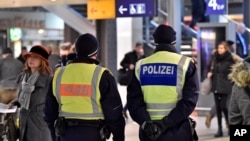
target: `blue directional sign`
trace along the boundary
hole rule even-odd
[[[207,5],[206,12],[208,15],[213,15],[211,14],[217,15],[226,14],[227,12],[227,0],[206,0]]]
[[[156,0],[116,0],[116,17],[135,17],[152,16],[156,16],[157,11],[156,13],[157,7],[156,9],[157,4]]]

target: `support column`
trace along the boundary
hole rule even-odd
[[[64,42],[71,42],[73,44],[74,43],[76,39],[80,34],[72,28],[66,24],[64,24]]]
[[[143,19],[140,17],[136,18],[132,18],[132,32],[131,30],[132,34],[131,33],[132,37],[131,35],[132,41],[132,47],[134,48],[136,43],[138,42],[142,42],[143,38],[143,29],[142,25],[143,23]]]
[[[99,50],[98,58],[100,61],[101,65],[106,67],[109,69],[110,69],[114,76],[117,76],[117,47],[116,30],[116,20],[97,20],[96,23],[96,32],[97,38],[99,42],[100,52]]]
[[[167,4],[167,8],[168,18],[167,17],[170,26],[172,26],[176,32],[176,46],[175,44],[178,53],[180,53],[181,49],[181,23],[180,25],[181,21],[181,9],[176,7],[184,7],[182,2],[181,1],[183,0],[169,0],[165,3]]]
[[[249,7],[250,5],[250,1],[248,0],[243,0],[243,19],[244,17],[243,21],[246,27],[250,27],[250,20],[249,15],[250,17],[250,11]],[[245,37],[247,38],[245,38],[248,45],[250,40],[249,32],[245,32]]]

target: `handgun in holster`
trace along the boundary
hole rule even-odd
[[[110,130],[108,129],[106,125],[103,125],[100,130],[100,135],[102,140],[105,139],[109,139],[111,134]]]
[[[66,130],[66,127],[67,123],[64,117],[59,117],[55,122],[54,126],[55,128],[55,132],[56,136],[60,136],[64,134]]]

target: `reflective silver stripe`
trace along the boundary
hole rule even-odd
[[[97,86],[96,86],[98,82],[98,77],[102,69],[102,67],[98,66],[97,66],[93,74],[92,80],[91,84],[92,82],[92,87],[91,102],[92,106],[93,110],[92,108],[94,114],[99,113],[99,111],[97,103],[97,94],[96,90]]]
[[[81,114],[83,113],[79,114],[66,112],[61,111],[61,107],[60,106],[59,114],[60,116],[69,117],[103,117],[103,113],[99,112],[98,105],[96,100],[97,98],[97,94],[96,89],[98,81],[98,77],[102,69],[102,67],[98,66],[97,66],[94,71],[91,84],[92,85],[91,102],[92,106],[93,114]],[[56,80],[60,79],[60,81],[57,81],[57,90],[56,90],[58,94],[57,95],[59,94],[59,98],[60,96],[60,86],[62,75],[63,71],[64,73],[64,69],[60,74],[61,70],[58,75],[58,79]],[[61,102],[60,100],[60,104],[61,106]]]
[[[167,110],[169,111],[148,111],[148,112],[152,118],[153,115],[154,116],[162,116],[163,117],[169,114],[172,109]]]
[[[138,68],[136,68],[137,73],[136,76],[139,82],[140,82],[140,76],[139,76],[141,68],[142,62],[143,59],[139,60],[137,64]]]
[[[64,112],[60,113],[60,116],[67,117],[77,117],[81,118],[85,117],[89,117],[102,118],[103,116],[103,114],[101,113],[87,114],[83,114],[71,113],[67,112]]]
[[[56,88],[55,92],[56,90],[56,95],[59,106],[59,114],[61,111],[61,104],[62,106],[61,101],[60,90],[60,86],[61,82],[63,71],[64,73],[65,67],[61,67],[61,69],[58,74],[56,80]]]
[[[147,109],[162,109],[160,110],[165,109],[173,109],[176,105],[176,103],[168,103],[167,104],[163,103],[165,104],[161,103],[162,104],[156,103],[158,104],[154,103],[147,103]]]
[[[171,110],[176,107],[176,103],[168,103],[164,104],[160,103],[147,103],[147,109],[150,110],[162,110],[160,111],[148,111],[151,117],[154,116],[165,116],[169,114],[170,110]],[[176,90],[178,95],[177,98],[178,102],[181,98],[182,100],[182,95],[183,85],[182,80],[186,78],[183,78],[184,65],[185,65],[187,58],[186,56],[182,56],[178,64],[177,75],[177,79]],[[163,110],[165,111],[162,111]],[[169,111],[166,111],[167,110]]]
[[[177,77],[177,83],[176,87],[177,91],[176,89],[178,96],[178,102],[181,98],[182,100],[182,91],[183,87],[182,80],[186,78],[183,78],[183,69],[185,68],[183,68],[185,64],[187,58],[186,56],[182,56],[182,57],[179,62],[178,64]]]

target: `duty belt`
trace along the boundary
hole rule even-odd
[[[86,126],[99,127],[103,125],[104,123],[104,121],[102,120],[86,120],[72,119],[66,119],[66,123],[67,127],[80,126]]]

